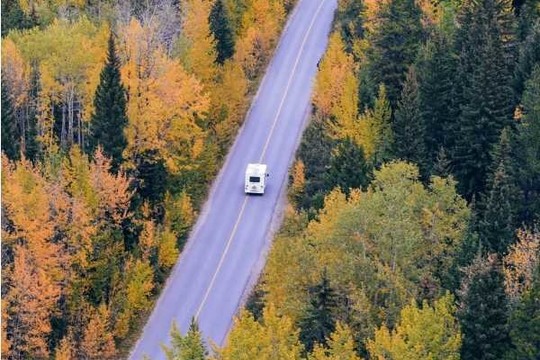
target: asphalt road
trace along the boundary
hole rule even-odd
[[[290,166],[310,109],[310,98],[318,62],[326,47],[337,0],[300,0],[290,18],[246,120],[213,186],[208,200],[204,207],[185,248],[172,272],[141,336],[130,355],[130,359],[141,360],[146,353],[152,360],[165,359],[160,344],[169,344],[169,330],[174,319],[184,334],[192,318],[196,317],[205,339],[222,346],[236,313],[262,269],[273,232],[280,220],[280,206],[283,201]],[[268,164],[269,176],[265,196],[248,196],[243,193],[245,167],[251,162],[262,162]]]

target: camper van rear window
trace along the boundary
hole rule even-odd
[[[249,177],[249,181],[253,183],[259,183],[260,181],[260,177]]]

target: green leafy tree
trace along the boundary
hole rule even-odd
[[[368,53],[370,72],[374,84],[385,84],[390,102],[393,106],[397,104],[407,69],[414,61],[422,38],[421,11],[414,0],[391,0],[381,4],[377,16],[375,29],[369,38],[371,46]]]
[[[202,339],[202,335],[196,322],[195,319],[192,319],[189,329],[185,336],[182,335],[175,323],[174,322],[170,332],[171,336],[171,348],[164,345],[162,347],[168,360],[205,360],[207,353]]]
[[[406,161],[410,161],[417,164],[421,170],[424,170],[427,163],[424,138],[425,138],[425,127],[420,109],[420,104],[419,87],[415,67],[411,66],[407,74],[400,100],[397,107],[393,124],[394,142],[394,153],[396,157]]]
[[[508,302],[504,288],[504,277],[498,257],[492,254],[486,260],[478,256],[474,263],[468,267],[466,275],[462,283],[461,294],[461,306],[458,314],[463,334],[463,343],[461,351],[462,359],[466,360],[491,359],[501,359],[511,346],[508,324]]]
[[[299,321],[300,331],[300,339],[309,353],[316,343],[325,344],[331,333],[334,332],[336,324],[335,314],[337,303],[337,296],[334,289],[331,286],[326,269],[322,275],[320,282],[310,289],[310,299],[303,316]]]
[[[120,63],[116,50],[115,41],[112,32],[109,37],[107,59],[105,66],[102,71],[100,77],[100,82],[96,90],[94,101],[95,111],[91,119],[92,134],[91,141],[93,149],[100,145],[103,147],[104,154],[112,158],[113,162],[113,170],[116,170],[122,162],[122,154],[127,145],[127,141],[124,133],[124,129],[128,122],[126,114],[126,92],[121,82]]]
[[[14,108],[6,84],[2,80],[1,93],[1,128],[2,126],[1,137],[2,151],[11,159],[16,159],[19,157],[20,141],[20,137],[18,133],[18,128],[16,119],[14,113]]]
[[[216,43],[217,56],[216,57],[216,63],[222,64],[234,54],[235,43],[234,42],[234,34],[227,10],[223,0],[215,0],[215,1],[210,12],[209,19],[210,28],[214,36]]]
[[[363,148],[359,146],[349,138],[339,142],[335,149],[330,162],[330,167],[327,173],[328,188],[332,189],[339,186],[347,195],[352,188],[364,188],[369,184],[371,169],[365,158]]]

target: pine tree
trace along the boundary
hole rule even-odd
[[[313,206],[317,208],[322,208],[324,195],[329,191],[326,186],[326,179],[325,174],[330,166],[331,159],[334,142],[326,133],[324,124],[320,119],[314,118],[308,126],[305,132],[298,151],[298,156],[303,162],[305,166],[305,176],[306,180],[305,187],[305,195],[298,205],[302,208],[307,209]]]
[[[349,194],[350,190],[364,188],[369,184],[371,169],[365,158],[363,148],[359,146],[349,138],[339,142],[335,149],[330,162],[330,167],[327,173],[327,186],[330,190],[336,187],[340,187],[344,193]]]
[[[517,184],[513,167],[511,155],[510,134],[511,129],[503,129],[499,143],[494,152],[494,164],[492,172],[488,179],[488,189],[481,204],[480,208],[482,215],[478,225],[478,229],[480,240],[487,251],[497,253],[501,255],[505,254],[509,245],[514,242],[515,236],[514,232],[517,226],[516,217],[519,212],[520,194]]]
[[[336,16],[336,23],[340,24],[341,36],[345,43],[347,52],[349,53],[353,53],[355,43],[364,38],[364,18],[363,14],[365,5],[363,1],[348,0],[339,2],[338,10]]]
[[[463,6],[463,12],[461,16],[461,30],[458,34],[457,42],[460,64],[454,94],[462,94],[456,100],[461,111],[458,118],[458,125],[455,129],[456,133],[451,135],[457,140],[453,153],[453,163],[461,192],[469,199],[475,194],[484,192],[486,184],[486,174],[492,161],[491,152],[493,147],[498,141],[501,132],[504,127],[512,125],[512,121],[515,102],[512,86],[511,68],[514,39],[513,33],[515,22],[510,0],[483,0],[467,2]]]
[[[531,289],[523,295],[521,300],[517,307],[513,312],[510,319],[510,335],[515,348],[510,351],[509,359],[531,360],[540,358],[540,268],[537,268],[534,281]]]
[[[106,62],[100,76],[100,82],[96,90],[94,101],[95,112],[92,117],[91,124],[92,135],[91,140],[91,148],[94,149],[99,145],[101,145],[105,154],[113,159],[113,171],[117,170],[122,161],[122,154],[127,145],[127,141],[124,133],[124,129],[128,122],[126,114],[126,92],[121,82],[120,65],[120,61],[117,55],[114,37],[111,31],[108,42],[108,50]]]
[[[504,288],[504,278],[499,260],[496,255],[490,255],[487,259],[477,258],[470,267],[462,284],[461,295],[461,307],[458,313],[462,328],[463,336],[463,342],[461,353],[463,360],[494,359],[501,359],[507,350],[511,348],[508,325],[508,302]]]
[[[379,88],[378,96],[375,102],[374,109],[370,117],[371,125],[369,126],[373,144],[373,152],[371,159],[373,166],[377,167],[393,158],[394,136],[391,123],[392,119],[392,112],[391,105],[387,96],[386,87],[382,84]]]
[[[28,95],[30,102],[27,114],[26,130],[24,140],[24,150],[26,158],[33,160],[37,159],[40,151],[40,145],[38,139],[38,124],[39,98],[41,90],[41,76],[38,63],[34,63],[31,68],[30,77],[30,85]]]
[[[11,159],[18,159],[20,146],[20,138],[18,131],[17,122],[14,113],[13,103],[12,102],[6,85],[4,81],[2,81],[1,90],[1,147],[3,152]]]
[[[215,0],[210,13],[209,20],[210,28],[216,41],[216,52],[217,50],[216,63],[222,64],[234,54],[234,49],[235,45],[234,40],[234,33],[229,18],[226,7],[224,4],[224,0]]]
[[[395,118],[393,123],[394,141],[394,152],[395,156],[403,160],[410,161],[417,164],[421,170],[424,170],[427,163],[424,139],[425,137],[425,127],[420,111],[420,101],[418,83],[415,67],[411,66],[408,71],[399,103],[395,113]]]
[[[440,31],[436,31],[425,46],[421,49],[419,59],[416,65],[419,85],[420,109],[421,115],[425,128],[425,147],[428,164],[435,162],[442,145],[446,149],[451,149],[456,140],[451,136],[454,132],[456,112],[453,108],[453,96],[452,92],[456,66],[452,54],[451,41]]]
[[[396,106],[408,67],[412,64],[416,57],[420,42],[422,38],[421,11],[414,0],[390,0],[389,2],[383,3],[377,16],[377,25],[370,39],[371,47],[368,53],[370,72],[374,84],[384,84],[388,92],[388,97],[392,106]]]
[[[30,28],[38,24],[24,13],[21,8],[18,0],[5,0],[1,2],[2,23],[1,26],[1,36],[3,37],[7,35],[11,29],[25,29]]]
[[[171,347],[162,346],[168,360],[205,360],[207,354],[198,325],[194,318],[191,321],[189,329],[185,336],[182,335],[176,325],[174,323],[171,330]]]
[[[523,110],[524,114],[518,127],[518,143],[516,147],[521,153],[519,157],[520,162],[519,166],[520,172],[520,185],[524,198],[523,206],[524,210],[520,220],[524,221],[530,225],[540,218],[540,143],[538,140],[540,137],[540,109],[538,105],[540,102],[540,65],[537,65],[532,73],[531,78],[527,81],[525,91],[523,95]]]
[[[519,49],[519,53],[514,76],[514,87],[516,96],[520,97],[524,90],[526,81],[531,77],[534,67],[540,64],[540,20],[539,18],[530,33],[520,45]]]
[[[310,289],[310,301],[306,308],[303,317],[299,320],[300,332],[300,339],[309,353],[316,343],[325,344],[330,335],[335,329],[335,311],[337,304],[337,297],[334,290],[330,285],[329,279],[325,269],[319,283]]]

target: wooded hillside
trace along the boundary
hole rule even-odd
[[[126,356],[180,252],[210,184],[242,122],[251,97],[276,44],[292,1],[243,0],[69,1],[28,1],[2,0],[2,358],[13,359],[116,359]]]
[[[319,66],[312,99],[313,109],[290,173],[286,214],[259,282],[236,320],[225,346],[209,354],[195,321],[185,335],[173,326],[171,348],[163,348],[169,359],[201,360],[306,359],[312,360],[407,359],[540,359],[540,4],[537,0],[340,0],[328,46]],[[241,124],[253,93],[275,46],[294,0],[218,0],[84,1],[5,0],[2,5],[2,354],[9,359],[117,359],[126,355],[183,245],[208,188]]]

